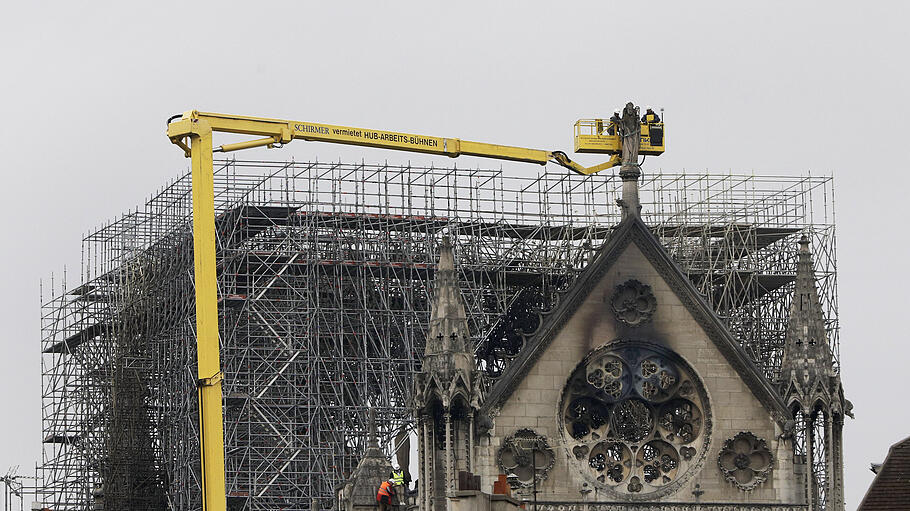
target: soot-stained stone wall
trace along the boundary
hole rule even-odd
[[[636,246],[630,244],[597,284],[499,409],[490,435],[480,437],[476,446],[477,473],[482,475],[484,487],[489,487],[501,471],[497,459],[498,451],[504,439],[519,429],[526,428],[546,437],[555,452],[555,462],[544,480],[540,482],[538,499],[542,501],[581,501],[583,484],[594,490],[586,499],[590,502],[623,499],[592,484],[583,476],[567,446],[560,419],[560,403],[564,387],[579,363],[594,350],[620,339],[632,339],[654,343],[675,353],[691,367],[703,385],[707,397],[711,424],[706,456],[677,490],[654,499],[669,502],[694,502],[693,488],[699,484],[701,502],[759,503],[800,503],[802,488],[794,472],[792,450],[789,440],[779,439],[781,428],[668,285]],[[717,459],[725,441],[744,431],[765,440],[773,458],[773,468],[767,481],[746,492],[727,481],[718,466]],[[617,320],[609,304],[616,287],[633,278],[650,287],[658,304],[650,321],[633,328]]]

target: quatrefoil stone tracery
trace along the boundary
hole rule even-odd
[[[739,489],[745,491],[750,491],[767,480],[773,468],[773,456],[765,441],[750,432],[741,432],[732,438],[726,440],[718,456],[718,465],[725,478]]]
[[[637,280],[632,279],[618,285],[609,300],[611,310],[618,321],[628,326],[637,327],[650,321],[657,308],[657,301],[650,287]]]

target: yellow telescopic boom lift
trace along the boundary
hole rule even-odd
[[[215,236],[213,152],[226,152],[263,146],[278,147],[296,139],[362,146],[456,157],[466,155],[539,164],[555,163],[584,176],[619,165],[623,142],[603,119],[578,120],[575,125],[575,152],[607,154],[612,156],[606,163],[586,168],[572,160],[562,151],[550,151],[404,133],[304,122],[200,112],[193,110],[169,119],[167,135],[192,161],[191,179],[192,186],[195,287],[196,298],[198,401],[201,444],[203,511],[224,511],[226,507],[221,372],[220,366]],[[640,155],[661,155],[664,151],[663,123],[641,123]],[[257,136],[261,138],[213,147],[213,131]]]

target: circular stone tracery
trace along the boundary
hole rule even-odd
[[[563,391],[561,405],[562,431],[570,456],[586,479],[610,493],[628,500],[642,500],[662,496],[675,491],[704,461],[711,428],[707,398],[703,386],[692,368],[678,356],[663,347],[645,342],[624,340],[615,342],[593,351],[574,370]]]

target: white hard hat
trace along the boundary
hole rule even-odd
[[[645,109],[648,110],[652,110],[652,106],[646,106]]]
[[[614,113],[619,113],[624,109],[621,107],[617,107],[614,109]]]

